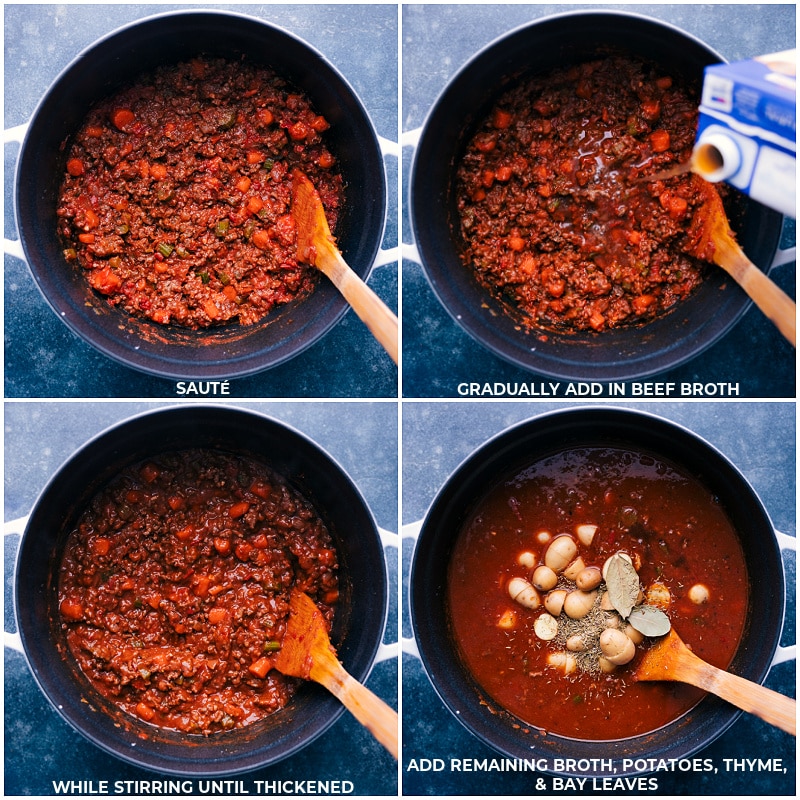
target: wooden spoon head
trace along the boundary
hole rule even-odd
[[[315,658],[328,657],[334,652],[329,639],[326,621],[321,612],[311,598],[301,590],[293,589],[290,598],[290,614],[286,632],[284,636],[281,648],[274,662],[274,667],[280,672],[286,675],[309,679]]]
[[[719,263],[719,252],[721,248],[738,248],[734,235],[730,227],[720,194],[714,185],[696,175],[692,175],[694,185],[703,199],[703,203],[695,213],[687,233],[689,244],[686,249],[688,253],[702,260]]]
[[[301,170],[296,169],[292,172],[293,188],[291,212],[296,224],[297,259],[301,262],[319,266],[319,257],[325,249],[335,247],[320,196],[313,184]]]
[[[633,673],[634,680],[647,681],[681,680],[687,660],[693,661],[698,659],[688,648],[673,628],[666,635],[647,649]]]

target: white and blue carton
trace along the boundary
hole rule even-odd
[[[723,180],[754,199],[796,219],[796,51],[786,51],[745,61],[707,66],[705,70],[695,149],[695,170],[710,180]],[[697,168],[697,154],[705,147],[716,159],[705,170]]]

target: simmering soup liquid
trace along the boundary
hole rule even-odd
[[[547,661],[557,646],[537,636],[533,625],[545,608],[525,608],[511,598],[507,587],[514,577],[532,578],[518,560],[521,553],[532,553],[540,559],[547,546],[547,537],[567,533],[574,537],[578,525],[597,525],[592,542],[579,551],[586,562],[600,565],[620,550],[634,556],[641,588],[666,587],[668,601],[664,608],[673,627],[699,657],[724,669],[730,664],[744,629],[748,604],[748,578],[741,546],[724,509],[703,485],[674,466],[647,454],[608,448],[583,448],[563,451],[539,461],[488,491],[460,531],[449,566],[448,589],[452,629],[464,663],[486,696],[530,726],[567,737],[589,740],[619,739],[651,732],[685,713],[700,700],[703,692],[682,684],[634,682],[631,675],[651,640],[640,642],[634,660],[607,673],[577,669],[567,674]]]

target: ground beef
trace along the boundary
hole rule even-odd
[[[694,142],[698,99],[662,70],[627,56],[611,56],[528,79],[506,92],[475,131],[458,166],[458,208],[463,260],[483,285],[529,328],[566,331],[599,330],[644,322],[666,312],[698,287],[705,273],[704,265],[685,251],[690,245],[685,234],[700,198],[692,175],[686,173],[651,183],[636,180],[689,160]]]
[[[249,725],[285,706],[300,682],[272,670],[272,659],[279,650],[287,625],[290,592],[294,586],[310,594],[330,625],[338,597],[337,554],[325,525],[313,507],[283,480],[257,461],[213,451],[179,451],[128,468],[92,499],[68,539],[60,568],[59,603],[61,622],[70,651],[85,675],[100,693],[125,712],[162,727],[203,734]]]
[[[342,204],[343,182],[324,137],[330,123],[313,109],[308,98],[269,69],[248,63],[201,58],[158,70],[94,107],[69,147],[57,213],[66,258],[81,270],[93,289],[106,296],[110,304],[155,322],[197,329],[234,321],[247,325],[260,321],[274,306],[307,297],[317,285],[317,270],[297,262],[291,202],[291,170],[301,168],[318,188],[333,231]]]

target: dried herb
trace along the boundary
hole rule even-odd
[[[669,618],[664,612],[652,606],[642,605],[633,609],[629,615],[628,620],[632,627],[644,635],[650,637],[662,636],[669,632],[671,625]]]
[[[628,618],[636,603],[640,589],[638,576],[630,560],[621,554],[617,552],[608,560],[606,578],[606,585],[611,605],[624,618]]]

